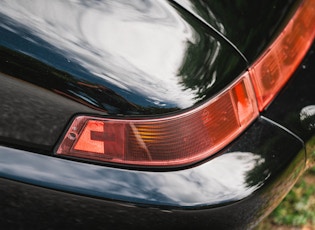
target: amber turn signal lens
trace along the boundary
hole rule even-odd
[[[241,132],[257,117],[258,113],[254,92],[248,75],[247,73],[234,84],[219,95],[202,106],[182,114],[164,118],[140,120],[126,120],[110,119],[82,116],[77,117],[72,124],[65,136],[56,154],[83,158],[106,162],[118,163],[134,165],[166,166],[185,165],[195,162],[210,156],[215,153],[236,137]]]

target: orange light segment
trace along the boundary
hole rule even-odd
[[[282,32],[274,42],[262,56],[249,70],[254,86],[260,111],[262,111],[272,100],[289,79],[300,63],[305,55],[315,37],[315,0],[305,0]]]
[[[81,116],[77,117],[66,134],[57,152],[57,154],[115,163],[120,163],[134,165],[167,166],[184,165],[198,161],[210,156],[215,153],[229,143],[255,119],[258,115],[258,111],[248,73],[245,73],[242,77],[231,86],[219,95],[205,104],[195,109],[179,115],[165,118],[140,120],[120,120]]]
[[[257,112],[256,111],[256,100],[254,92],[251,90],[246,90],[247,88],[251,88],[252,86],[251,82],[248,80],[242,81],[235,85],[235,86],[231,91],[231,95],[233,98],[234,103],[235,101],[235,106],[234,110],[237,112],[237,116],[241,125],[245,125],[249,123],[252,119],[252,114]]]

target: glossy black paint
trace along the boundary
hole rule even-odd
[[[118,117],[131,116],[136,117],[172,114],[195,106],[211,97],[245,70],[248,64],[245,59],[252,61],[266,46],[278,31],[285,19],[284,15],[295,9],[293,1],[265,1],[261,3],[237,1],[229,12],[225,1],[215,2],[185,1],[192,4],[191,8],[174,1],[89,1],[78,1],[70,3],[63,1],[32,1],[27,4],[11,1],[2,1],[0,12],[0,178],[0,227],[6,229],[28,229],[93,228],[97,229],[130,227],[143,229],[184,228],[246,229],[251,227],[272,209],[294,183],[305,167],[305,151],[301,137],[305,142],[314,135],[312,110],[304,110],[313,106],[314,69],[311,61],[314,57],[314,46],[295,77],[268,109],[236,140],[212,158],[191,166],[174,170],[149,171],[143,168],[138,170],[79,162],[53,157],[53,149],[58,139],[72,117],[79,113]],[[241,20],[239,15],[247,14],[248,21]],[[251,6],[260,10],[251,12]],[[303,110],[307,116],[301,120]],[[224,6],[228,11],[218,9]],[[69,20],[63,20],[65,14]]]
[[[124,227],[129,226],[154,229],[162,227],[177,227],[187,229],[210,226],[219,229],[245,229],[252,226],[275,205],[279,202],[283,195],[291,187],[305,167],[305,154],[302,143],[293,136],[261,117],[240,137],[212,159],[189,168],[174,171],[158,172],[127,170],[82,163],[1,147],[0,152],[0,177],[23,182],[19,183],[2,180],[0,187],[1,196],[5,198],[0,200],[0,206],[5,208],[0,210],[0,225],[6,227],[40,228],[46,226],[53,229],[62,226],[72,228],[92,226],[98,229],[109,227]],[[35,219],[41,219],[41,225],[34,224]],[[12,189],[18,192],[11,193]],[[64,192],[58,192],[53,190],[59,190]]]
[[[279,0],[251,1],[236,1],[222,0],[218,1],[206,0],[173,0],[190,12],[198,17],[223,36],[227,38],[245,57],[251,64],[267,47],[274,38],[280,31],[282,26],[286,23],[288,14],[293,12],[301,1],[287,0]]]
[[[13,0],[2,4],[0,15],[0,29],[1,37],[0,42],[2,59],[0,71],[64,95],[78,101],[82,101],[90,107],[97,108],[110,114],[138,115],[163,113],[188,108],[218,92],[241,73],[246,67],[246,63],[232,47],[202,23],[184,10],[165,1],[122,1],[110,2],[106,1],[88,2],[42,1],[16,4]],[[67,14],[67,20],[61,20],[62,14]]]
[[[2,145],[13,146],[20,148],[42,153],[51,153],[53,145],[56,143],[66,124],[69,120],[71,116],[79,111],[88,113],[97,112],[83,105],[54,93],[48,90],[0,73],[0,108],[1,112],[0,125],[0,142]]]

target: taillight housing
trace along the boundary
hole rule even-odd
[[[183,165],[198,161],[207,157],[213,154],[230,142],[242,131],[247,127],[258,114],[254,93],[248,73],[246,73],[237,81],[222,93],[205,104],[193,110],[179,115],[156,119],[122,120],[83,116],[75,118],[65,136],[56,154],[92,159],[100,161],[136,165],[165,166]]]
[[[252,66],[227,88],[204,104],[193,109],[177,115],[153,119],[115,119],[85,116],[79,116],[74,119],[57,150],[58,155],[68,156],[106,162],[131,165],[152,166],[177,166],[190,164],[206,158],[214,154],[235,139],[259,114],[273,99],[288,80],[299,64],[313,41],[315,34],[315,0],[306,0],[301,5],[287,25],[277,38]]]

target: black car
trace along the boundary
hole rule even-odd
[[[0,224],[2,229],[198,229],[251,229],[275,208],[299,177],[312,163],[315,133],[315,76],[315,0],[220,1],[184,0],[134,0],[130,1],[82,0],[42,0],[26,1],[2,0],[0,10]]]

